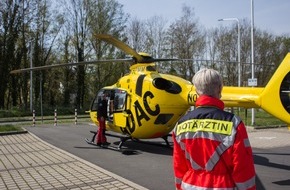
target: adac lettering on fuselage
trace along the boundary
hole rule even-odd
[[[159,104],[155,105],[155,109],[151,109],[148,103],[147,97],[153,99],[154,97],[153,93],[149,91],[146,91],[144,94],[143,98],[144,108],[143,108],[137,99],[134,103],[134,104],[135,109],[136,117],[138,124],[139,127],[142,126],[141,120],[144,119],[149,122],[150,118],[147,114],[147,113],[152,116],[157,116],[160,112],[160,108]],[[146,110],[146,112],[144,111]],[[144,109],[145,107],[145,110]]]
[[[225,121],[210,119],[192,119],[181,123],[177,126],[177,130],[176,134],[178,135],[182,133],[191,132],[196,132],[200,131],[217,133],[225,135],[230,135],[232,131],[233,126],[233,122],[229,121]]]

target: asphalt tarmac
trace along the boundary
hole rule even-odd
[[[131,149],[127,152],[121,152],[97,147],[90,145],[85,142],[85,138],[91,138],[93,134],[89,132],[97,128],[89,123],[84,123],[76,125],[72,124],[63,124],[59,123],[58,126],[48,125],[42,125],[34,127],[24,127],[30,132],[46,142],[52,145],[68,152],[95,165],[135,183],[143,187],[150,189],[167,190],[174,189],[174,180],[172,166],[172,149],[162,146],[158,146],[129,141],[124,144],[124,148]],[[290,189],[290,131],[286,128],[279,128],[277,129],[248,130],[250,141],[253,148],[255,165],[257,176],[256,180],[257,184],[257,189],[282,190]],[[119,138],[108,137],[108,141],[116,146],[119,142]],[[163,139],[155,139],[149,141],[160,144],[164,144]]]

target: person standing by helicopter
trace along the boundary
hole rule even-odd
[[[223,86],[222,78],[218,72],[212,69],[202,69],[195,74],[192,81],[199,96],[195,105],[197,109],[190,111],[179,120],[174,129],[173,136],[174,145],[173,158],[173,164],[175,179],[175,183],[176,189],[188,189],[192,190],[207,189],[227,189],[252,190],[256,189],[255,178],[255,171],[252,151],[244,123],[239,117],[231,113],[224,111],[224,104],[220,99]]]
[[[108,116],[107,112],[107,108],[108,106],[106,97],[107,97],[105,93],[101,96],[103,97],[98,101],[97,116],[98,121],[99,125],[99,127],[97,135],[97,145],[100,146],[105,146],[111,144],[109,143],[108,143],[105,135],[106,125],[106,123],[105,123]]]

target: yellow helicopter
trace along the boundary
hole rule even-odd
[[[100,90],[93,101],[89,112],[92,121],[98,126],[97,113],[97,108],[98,102],[105,93],[108,97],[108,111],[109,115],[106,124],[106,130],[115,132],[119,134],[125,135],[126,138],[122,138],[118,148],[128,139],[142,139],[163,138],[168,145],[167,137],[174,127],[179,118],[187,112],[191,105],[193,107],[198,96],[192,83],[182,78],[172,75],[159,73],[155,68],[155,62],[173,60],[175,59],[155,59],[144,53],[138,53],[126,44],[110,35],[101,34],[96,36],[97,38],[115,46],[133,57],[130,61],[133,63],[130,69],[130,73],[120,78],[114,85],[105,87]],[[222,99],[227,107],[261,108],[275,117],[290,125],[290,52],[288,54],[278,68],[268,83],[265,88],[257,87],[233,87],[223,86]],[[34,70],[40,70],[55,67],[65,66],[62,64],[49,66],[39,67],[15,70],[10,73],[16,73]],[[99,62],[112,62],[112,60],[105,60],[101,61],[97,61],[66,64],[67,65],[89,64]],[[123,62],[129,60],[116,60]]]

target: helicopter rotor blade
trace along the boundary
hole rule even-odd
[[[60,67],[73,66],[85,65],[90,64],[104,63],[121,62],[128,62],[132,63],[135,61],[132,59],[115,59],[113,60],[101,60],[89,61],[77,62],[62,64],[49,65],[36,67],[20,69],[16,70],[13,70],[9,73],[12,74],[17,74],[26,72],[31,71],[47,70],[48,69]]]
[[[153,61],[156,62],[169,61],[180,61],[180,59],[168,58],[157,58],[155,59],[154,57]]]
[[[176,61],[180,59],[156,59],[149,56],[143,56],[139,54],[133,49],[123,42],[117,39],[110,35],[106,34],[97,34],[96,36],[97,38],[113,45],[122,50],[126,53],[133,56],[136,59],[137,63],[150,63],[164,61]]]
[[[96,37],[101,40],[111,44],[117,47],[122,50],[126,53],[133,56],[137,61],[137,62],[141,63],[144,62],[144,58],[133,49],[123,42],[117,39],[110,35],[106,34],[97,34]]]
[[[176,61],[181,59],[156,59],[149,56],[140,55],[140,54],[123,42],[117,39],[110,35],[106,34],[97,34],[95,37],[99,39],[115,46],[133,57],[132,59],[120,59],[100,60],[88,61],[59,64],[49,65],[36,67],[28,68],[13,70],[9,73],[11,74],[15,74],[22,73],[30,71],[34,71],[45,70],[53,68],[70,66],[74,66],[90,64],[105,63],[119,62],[134,63],[149,63],[165,61]]]

